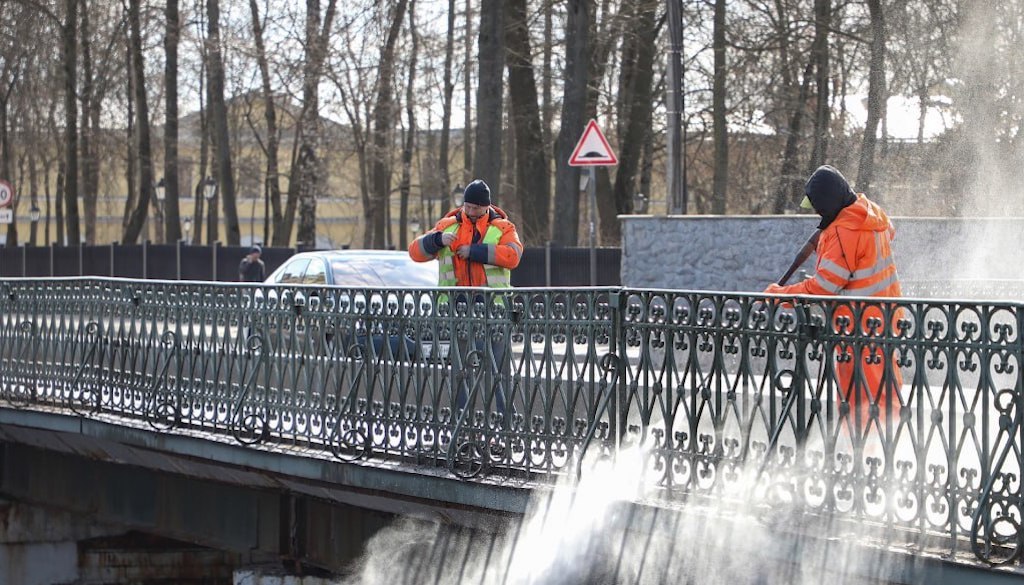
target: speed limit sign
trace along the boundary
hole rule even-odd
[[[4,208],[8,207],[13,203],[14,197],[14,190],[12,186],[9,182],[0,179],[0,208]]]

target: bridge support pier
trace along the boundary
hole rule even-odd
[[[109,529],[86,521],[82,518],[68,513],[43,509],[8,500],[0,500],[0,583],[22,583],[26,585],[47,585],[74,581],[78,574],[78,540],[101,536],[112,533]]]

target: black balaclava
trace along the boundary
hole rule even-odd
[[[833,222],[842,209],[856,202],[856,196],[849,184],[841,172],[829,165],[822,165],[816,169],[805,184],[805,193],[814,209],[823,218],[817,228],[824,229]]]

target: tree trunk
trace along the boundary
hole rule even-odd
[[[481,0],[480,27],[478,38],[478,58],[479,72],[476,98],[477,116],[473,177],[482,179],[490,185],[493,193],[501,197],[502,145],[503,116],[504,28],[502,0]]]
[[[154,179],[145,74],[142,50],[140,11],[141,0],[129,0],[129,19],[132,73],[134,85],[134,99],[136,103],[136,132],[138,139],[137,148],[139,164],[139,183],[138,187],[139,199],[131,213],[123,238],[124,243],[133,244],[138,240],[152,199],[154,184]],[[72,181],[69,164],[68,179]],[[71,230],[69,225],[69,235]]]
[[[553,19],[554,6],[552,1],[545,1],[542,7],[544,27],[543,32],[542,63],[541,77],[542,81],[541,100],[541,119],[542,138],[545,150],[549,157],[553,156],[553,149],[551,128],[554,112],[554,106],[552,85],[553,81],[553,56],[554,42]]]
[[[336,9],[336,0],[329,0],[321,28],[319,0],[306,0],[306,51],[303,72],[303,105],[299,122],[297,149],[293,158],[291,179],[282,240],[290,240],[291,226],[294,222],[295,206],[299,206],[299,224],[296,235],[296,242],[312,248],[316,246],[316,202],[325,187],[326,175],[318,151],[322,140],[319,111],[319,86],[324,60],[326,56],[328,36]]]
[[[726,77],[727,73],[726,46],[726,0],[715,0],[713,33],[714,75],[712,97],[713,109],[714,157],[712,207],[712,214],[725,215],[727,208],[728,160],[728,130],[726,112]]]
[[[610,0],[606,0],[602,3],[600,23],[596,17],[591,19],[589,25],[594,32],[591,38],[589,65],[590,69],[584,119],[589,118],[594,119],[598,118],[597,110],[600,99],[600,85],[608,68],[609,61],[615,41],[620,36],[623,17],[635,12],[635,3],[623,3],[620,15],[609,17]],[[614,210],[614,188],[609,167],[597,167],[597,177],[596,198],[597,202],[599,237],[603,234],[605,228],[600,226],[600,220],[604,219],[607,225],[609,216],[612,222],[617,222]],[[606,229],[613,229],[609,225]]]
[[[81,135],[82,177],[82,193],[85,229],[85,241],[90,244],[96,244],[97,197],[98,193],[98,149],[93,138],[98,138],[99,128],[93,128],[91,124],[94,95],[94,73],[92,57],[92,32],[90,24],[90,2],[81,2],[81,11],[82,90],[81,95],[82,126]]]
[[[9,98],[15,82],[11,81],[9,88],[5,88],[4,95],[0,97],[0,178],[9,181],[15,190],[15,196],[20,188],[12,173],[11,162],[12,155],[8,125],[8,114]],[[17,222],[13,221],[8,225],[5,245],[9,247],[18,246]],[[19,198],[15,197],[14,201],[10,204],[10,209],[15,210],[15,204]]]
[[[179,21],[178,0],[167,0],[166,6],[165,67],[165,93],[164,175],[165,193],[164,208],[166,241],[175,243],[181,239],[181,227],[179,205],[178,140],[178,46],[180,25]]]
[[[564,87],[561,114],[561,124],[555,145],[555,207],[552,240],[564,246],[576,246],[578,235],[579,201],[579,169],[567,165],[575,145],[583,131],[589,69],[589,24],[592,17],[592,0],[568,0],[566,30],[566,59],[563,83]]]
[[[454,55],[455,15],[455,0],[448,0],[448,15],[443,78],[442,111],[442,124],[438,157],[439,183],[435,188],[439,189],[440,193],[431,193],[430,199],[435,199],[442,195],[450,193],[452,188],[449,168],[451,123],[454,87],[452,80],[452,74]],[[423,218],[424,223],[433,218]]]
[[[599,205],[602,222],[602,242],[617,244],[621,241],[621,229],[617,218],[617,214],[628,214],[633,212],[633,200],[643,147],[651,124],[653,101],[653,73],[657,33],[656,14],[660,2],[656,0],[645,0],[635,5],[635,11],[630,17],[632,22],[624,37],[620,66],[618,111],[619,159],[613,190],[613,199]]]
[[[54,212],[56,232],[57,244],[65,244],[62,240],[65,234],[64,229],[64,211],[63,213],[64,199],[63,194],[66,187],[66,180],[67,174],[66,169],[67,159],[62,157],[58,165],[58,173],[56,183],[56,193],[54,197]]]
[[[279,155],[280,133],[277,122],[276,104],[273,93],[263,33],[263,27],[256,0],[249,1],[252,18],[252,25],[255,41],[257,62],[260,70],[262,94],[264,102],[264,117],[267,128],[266,157],[266,186],[273,217],[273,246],[288,246],[287,234],[291,231],[283,226],[283,216],[281,206],[281,191],[278,160]]]
[[[418,53],[418,41],[415,17],[415,0],[409,0],[409,32],[412,39],[406,93],[406,103],[407,129],[402,154],[402,174],[400,184],[400,213],[398,245],[398,249],[406,249],[408,245],[408,209],[410,194],[413,152],[415,145],[415,138],[417,129],[415,113],[415,90],[416,68]]]
[[[77,12],[79,0],[65,0],[65,22],[63,28],[62,48],[65,91],[64,99],[65,109],[65,156],[66,164],[65,181],[63,194],[66,232],[68,245],[78,245],[81,240],[78,200],[78,134],[77,103],[77,37],[78,17]]]
[[[370,174],[372,182],[371,204],[372,247],[379,249],[387,248],[387,234],[391,171],[390,159],[395,106],[392,88],[394,82],[395,48],[408,0],[399,0],[396,5],[381,54],[379,62],[378,93],[372,116],[373,121],[370,154]]]
[[[463,166],[462,179],[463,185],[467,185],[472,180],[473,158],[472,121],[472,88],[473,58],[472,54],[473,38],[472,0],[466,0],[465,5],[464,63],[464,113],[463,136]]]
[[[204,97],[206,89],[205,80],[206,75],[205,56],[200,62],[200,73],[198,80],[199,112],[198,110],[200,147],[199,170],[194,193],[194,211],[193,220],[194,230],[192,238],[193,245],[201,245],[202,239],[205,200],[205,186],[208,169],[207,165],[209,149],[208,120]],[[214,241],[207,242],[212,245]]]
[[[862,143],[857,179],[857,189],[863,192],[869,192],[874,172],[874,156],[878,129],[887,95],[885,74],[886,28],[884,13],[881,0],[868,0],[868,6],[871,19],[872,38],[870,49],[869,81],[867,111],[867,116]]]
[[[828,31],[831,24],[831,0],[815,0],[814,4],[815,16],[815,34],[812,50],[812,60],[815,64],[816,104],[814,123],[814,143],[810,165],[812,169],[825,163],[827,158],[830,127],[829,79],[830,75]]]
[[[506,32],[509,84],[510,120],[515,136],[516,198],[522,210],[522,218],[518,227],[525,240],[544,243],[550,236],[549,209],[550,205],[549,184],[549,163],[541,123],[541,115],[533,69],[528,29],[526,0],[505,0],[507,23]]]
[[[219,0],[206,0],[208,21],[207,51],[210,103],[210,117],[216,166],[216,177],[218,185],[217,196],[220,200],[225,219],[226,240],[229,245],[240,245],[240,235],[230,142],[227,105],[225,99],[225,75],[221,52]]]
[[[134,74],[128,73],[126,77],[126,89],[124,99],[126,104],[125,131],[125,172],[126,194],[125,204],[122,214],[122,243],[126,243],[123,236],[127,232],[138,195],[136,191],[136,179],[137,157],[135,123]],[[126,70],[130,72],[134,70],[132,64],[133,59],[130,38],[126,38],[126,49],[125,60]],[[58,221],[58,233],[62,232],[61,225]]]
[[[810,80],[813,73],[813,60],[809,60],[804,71],[800,88],[793,101],[785,146],[772,209],[773,213],[780,214],[788,210],[793,210],[797,201],[797,195],[802,193],[800,186],[804,177],[798,175],[798,150],[800,139],[800,135],[805,109],[810,90]]]
[[[28,161],[29,183],[29,188],[31,193],[30,204],[30,209],[38,209],[38,164],[36,152],[30,152]],[[38,245],[38,221],[30,221],[29,245],[33,246]]]

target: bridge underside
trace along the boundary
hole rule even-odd
[[[161,450],[152,448],[156,433],[46,413],[30,413],[37,428],[0,423],[0,495],[13,500],[87,516],[99,524],[156,534],[247,555],[247,559],[280,558],[287,564],[340,571],[360,555],[367,540],[401,515],[494,530],[504,524],[503,513],[420,497],[403,497],[401,484],[395,493],[330,480],[337,462],[310,460],[288,463],[293,457],[243,449],[239,466],[221,462],[239,448],[228,445],[212,445],[196,449],[198,439],[183,437]],[[391,472],[381,471],[376,479],[386,483]],[[0,408],[0,422],[14,413]],[[366,483],[366,475],[357,473],[355,484]]]
[[[447,572],[452,563],[462,563],[458,573],[477,571],[508,576],[530,543],[529,523],[536,521],[538,508],[561,506],[558,499],[530,496],[527,484],[517,486],[458,481],[423,469],[348,464],[289,453],[283,448],[249,448],[189,436],[163,433],[61,414],[0,408],[0,494],[13,500],[89,516],[94,522],[173,538],[231,552],[251,560],[276,558],[291,566],[344,573],[377,533],[407,529],[397,518],[422,518],[429,547],[372,550],[385,562],[392,582],[406,582],[425,571]],[[596,512],[610,519],[585,538],[582,561],[559,568],[559,582],[642,582],[626,568],[640,560],[669,577],[689,576],[676,582],[705,583],[694,575],[695,570],[744,571],[747,577],[764,571],[769,583],[782,576],[831,573],[837,583],[1019,583],[1020,574],[1012,570],[996,571],[889,547],[865,548],[840,539],[795,537],[784,521],[750,528],[698,512],[622,503]],[[722,533],[734,535],[735,540],[718,538]]]

